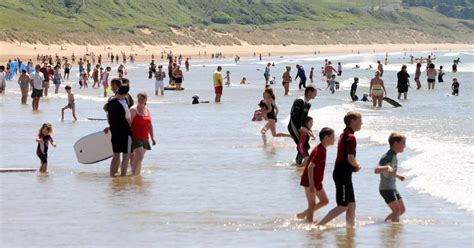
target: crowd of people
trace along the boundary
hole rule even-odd
[[[115,177],[120,172],[120,176],[126,176],[130,164],[132,175],[139,175],[146,151],[156,144],[150,110],[146,107],[147,99],[147,92],[138,93],[136,103],[129,94],[130,86],[125,65],[128,57],[133,64],[136,55],[121,54],[123,64],[118,65],[117,77],[110,80],[111,66],[102,66],[102,56],[91,53],[79,58],[77,64],[79,71],[79,88],[87,88],[89,79],[93,80],[92,88],[104,87],[104,98],[112,91],[103,108],[106,113],[109,126],[103,130],[106,134],[110,131],[113,154],[110,166],[110,176]],[[308,85],[305,68],[297,63],[294,80],[299,79],[298,88],[304,91],[304,95],[295,99],[291,107],[290,118],[287,128],[288,132],[277,132],[277,118],[279,111],[272,85],[277,81],[270,74],[274,63],[267,63],[263,74],[265,85],[262,98],[253,120],[266,120],[265,124],[260,131],[265,145],[267,130],[274,137],[287,137],[292,139],[296,146],[295,164],[304,168],[300,183],[303,187],[308,203],[308,208],[302,212],[297,214],[298,218],[313,221],[314,212],[329,203],[323,184],[327,148],[335,144],[335,131],[328,127],[322,128],[318,134],[320,142],[310,153],[310,140],[317,139],[312,129],[313,125],[313,118],[309,116],[311,101],[316,98],[318,91],[314,84],[314,67],[311,67],[309,74],[310,83]],[[13,75],[19,73],[18,82],[21,92],[21,104],[27,104],[27,95],[31,91],[33,110],[38,110],[41,97],[47,96],[51,80],[55,86],[54,93],[58,94],[61,83],[69,79],[72,67],[77,61],[74,53],[70,58],[46,55],[37,55],[38,62],[35,66],[31,60],[25,65],[18,59],[9,62],[6,67],[0,65],[0,92],[5,93],[6,81]],[[336,189],[336,205],[317,225],[324,225],[345,211],[347,223],[353,226],[355,217],[355,198],[351,175],[362,168],[356,158],[356,140],[354,133],[362,128],[362,115],[357,112],[348,112],[344,117],[345,128],[339,138],[333,178]],[[405,209],[403,200],[396,188],[396,179],[404,181],[405,177],[397,173],[397,154],[402,153],[405,147],[406,137],[394,131],[388,139],[390,149],[382,157],[374,172],[380,175],[379,193],[392,211],[384,220],[398,222]],[[148,78],[155,78],[155,95],[164,95],[164,80],[168,76],[169,84],[180,90],[185,76],[181,69],[182,55],[174,56],[171,51],[166,58],[168,62],[168,75],[164,72],[162,64],[157,66],[153,56],[150,64]],[[41,162],[40,172],[47,172],[48,145],[56,146],[52,136],[53,128],[50,123],[44,123],[39,130],[36,140],[38,144],[36,153]],[[370,82],[369,91],[374,107],[382,107],[382,101],[387,95],[383,78],[383,64],[379,61],[373,77]],[[343,73],[340,61],[336,69],[332,66],[332,62],[326,59],[320,71],[333,95],[339,87],[339,83],[335,79]],[[212,77],[216,103],[221,103],[224,84],[230,85],[230,71],[223,77],[222,66],[218,66]],[[437,70],[430,55],[425,61],[428,90],[434,90],[436,81],[443,83],[444,68]],[[407,70],[407,65],[403,65],[397,76],[398,98],[407,98],[410,76]],[[74,94],[71,85],[66,85],[67,103],[61,110],[61,119],[64,120],[64,111],[71,108],[73,119],[77,120]],[[293,79],[290,66],[286,66],[281,78],[285,96],[289,94],[289,89]],[[417,89],[421,88],[421,69],[423,60],[416,64],[415,80]],[[359,78],[354,78],[350,93],[352,101],[360,100],[356,94]],[[458,95],[460,84],[455,77],[452,85],[453,95]],[[118,64],[119,54],[107,53],[107,59]],[[190,61],[189,56],[184,63],[187,72],[189,71]],[[193,103],[199,103],[199,97],[195,94]],[[453,72],[457,71],[458,58],[455,69],[453,64]]]

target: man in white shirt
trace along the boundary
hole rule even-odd
[[[36,65],[35,68],[35,72],[30,75],[30,83],[33,89],[32,92],[31,96],[33,99],[32,103],[32,107],[34,111],[38,110],[40,97],[41,98],[43,95],[43,87],[44,75],[40,71],[41,68],[40,65]]]

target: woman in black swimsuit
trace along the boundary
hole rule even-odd
[[[279,111],[277,106],[276,105],[275,100],[275,96],[271,87],[269,87],[264,90],[262,104],[262,109],[266,119],[268,120],[267,124],[261,129],[261,132],[264,144],[266,144],[266,138],[265,133],[269,130],[270,130],[273,137],[291,137],[291,135],[287,133],[277,133],[276,130],[276,126],[277,116]]]

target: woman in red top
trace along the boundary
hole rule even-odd
[[[306,162],[304,171],[301,177],[300,185],[305,187],[305,193],[308,203],[308,208],[302,212],[297,214],[297,218],[301,219],[306,218],[309,223],[313,221],[314,210],[315,211],[323,207],[329,203],[328,198],[323,188],[322,182],[323,180],[326,161],[326,148],[331,145],[334,145],[335,139],[334,130],[326,127],[321,129],[319,136],[321,143],[314,148],[309,158]],[[320,200],[316,205],[316,196]]]
[[[151,150],[149,142],[149,135],[151,138],[153,146],[156,144],[154,137],[153,128],[151,120],[151,116],[147,107],[146,108],[147,94],[143,92],[137,95],[138,103],[134,106],[130,108],[131,119],[132,121],[131,125],[132,133],[132,148],[133,152],[131,158],[131,166],[133,175],[139,175],[141,171],[141,166],[146,150]]]

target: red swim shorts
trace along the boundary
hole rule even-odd
[[[222,94],[223,87],[221,86],[216,86],[215,89],[215,94]]]

